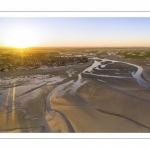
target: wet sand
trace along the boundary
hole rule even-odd
[[[19,71],[15,73],[9,72],[5,73],[1,73],[0,98],[0,116],[2,120],[0,124],[0,132],[38,132],[75,132],[67,118],[64,114],[54,109],[47,110],[46,104],[46,100],[48,93],[52,91],[55,87],[64,82],[75,79],[77,78],[77,74],[93,63],[93,61],[89,61],[89,62],[85,64],[81,64],[80,66],[72,66],[57,68],[46,70],[36,70],[20,72]],[[74,71],[72,76],[68,77],[68,72],[67,72],[70,68]],[[76,67],[78,69],[76,72]]]
[[[0,115],[2,122],[0,125],[0,132],[75,132],[79,133],[97,132],[124,132],[128,133],[135,132],[150,132],[150,118],[149,113],[150,105],[149,92],[150,90],[149,83],[145,75],[143,69],[143,74],[139,74],[139,76],[135,76],[138,70],[136,66],[141,64],[135,61],[122,59],[122,62],[133,63],[133,65],[122,63],[103,59],[105,60],[99,60],[94,64],[92,60],[85,64],[80,65],[49,69],[47,70],[34,70],[19,72],[1,73],[3,79],[6,74],[9,78],[13,76],[9,83],[0,86]],[[24,80],[24,77],[20,79],[18,83],[15,79],[20,76],[27,76],[28,80]],[[140,66],[144,69],[144,63]],[[35,74],[39,74],[39,76],[32,76]],[[150,70],[148,67],[147,72]]]
[[[65,94],[62,98],[51,98],[51,107],[60,111],[64,113],[68,117],[74,128],[76,132],[150,132],[149,115],[148,111],[150,107],[149,92],[149,88],[141,86],[138,83],[134,78],[131,73],[127,73],[133,78],[129,78],[123,77],[118,79],[118,78],[104,76],[98,77],[100,76],[94,76],[94,72],[82,75],[90,80],[90,81],[80,87],[77,91],[76,95],[72,95],[69,93]],[[128,71],[137,71],[137,68],[133,66],[128,67],[123,63],[124,67],[119,64],[116,67],[115,62],[112,68],[122,69],[127,68]],[[106,82],[101,82],[97,83],[97,79],[100,79]],[[112,71],[108,71],[106,75],[111,75]],[[124,75],[124,71],[120,71],[120,75]],[[100,74],[100,72],[96,72],[96,74]],[[76,101],[80,99],[80,103]],[[110,65],[109,66],[110,69]]]

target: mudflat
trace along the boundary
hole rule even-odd
[[[76,132],[80,133],[97,132],[150,132],[150,118],[149,114],[150,104],[149,94],[150,88],[150,84],[148,80],[150,69],[147,67],[145,71],[146,65],[142,64],[138,60],[120,59],[112,59],[94,58],[90,58],[88,62],[83,64],[46,69],[30,70],[0,73],[1,77],[0,94],[0,116],[1,120],[0,127],[0,132]]]

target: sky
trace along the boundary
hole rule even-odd
[[[2,17],[4,18],[0,18],[0,46],[24,47],[36,46],[43,47],[41,46],[48,47],[130,47],[134,46],[138,47],[150,47],[150,18],[139,18],[141,17],[133,18],[120,18],[116,17],[116,18],[111,17],[111,18],[104,17],[98,18],[94,17],[92,18],[88,17],[84,18],[80,17],[76,18],[73,17],[69,18],[64,18],[52,17],[48,18],[44,17],[40,18],[39,17],[31,18],[30,17],[26,18],[22,17],[23,18],[14,18],[12,17],[8,18]]]

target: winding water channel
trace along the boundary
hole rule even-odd
[[[87,82],[87,80],[85,81],[86,80],[82,78],[82,74],[87,74],[93,76],[101,77],[106,78],[134,78],[139,85],[140,86],[144,88],[150,88],[150,83],[143,78],[142,75],[142,67],[141,67],[137,65],[125,62],[113,60],[106,59],[102,59],[95,57],[89,59],[93,59],[94,61],[92,65],[84,70],[84,71],[79,74],[78,75],[78,79],[76,81],[72,80],[66,83],[62,84],[58,86],[49,93],[46,99],[46,103],[47,111],[50,111],[51,108],[50,103],[51,99],[54,98],[55,98],[56,101],[59,97],[63,96],[66,92],[69,92],[71,94],[75,94],[76,90]],[[137,68],[137,70],[135,73],[133,70],[131,77],[127,76],[115,76],[100,74],[93,73],[93,69],[102,70],[115,70],[119,72],[119,69],[115,68],[116,69],[105,69],[106,66],[114,63],[121,63],[133,66]],[[103,65],[102,62],[107,62],[105,61],[109,61],[110,63]],[[105,81],[98,79],[97,79],[98,81],[105,82],[107,84]]]

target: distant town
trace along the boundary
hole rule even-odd
[[[27,53],[20,51],[17,52],[19,53],[14,52],[16,53],[12,52],[13,53],[0,52],[0,71],[2,72],[13,71],[21,69],[36,69],[42,67],[48,68],[61,66],[74,65],[81,63],[85,63],[88,62],[88,58],[84,56],[79,56],[81,57],[75,56],[63,56],[61,55],[57,52],[41,52]]]

